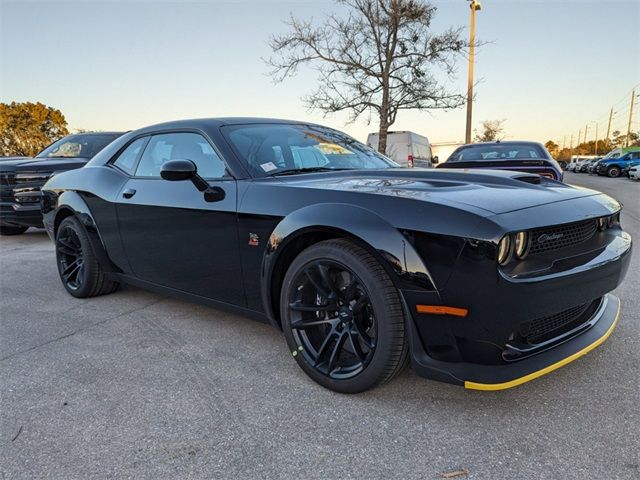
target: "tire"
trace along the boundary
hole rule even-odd
[[[5,236],[10,236],[23,234],[29,228],[27,227],[10,226],[0,225],[0,235]]]
[[[67,292],[76,298],[87,298],[111,293],[119,287],[118,283],[107,279],[98,261],[85,228],[75,216],[69,216],[62,221],[57,230],[55,243],[56,249],[56,257],[60,278]]]
[[[614,166],[607,168],[607,176],[611,178],[616,178],[620,175],[621,171],[619,167]]]
[[[406,337],[404,313],[399,293],[386,272],[376,259],[360,246],[345,240],[328,240],[316,244],[306,249],[295,258],[285,276],[281,290],[280,309],[283,329],[289,348],[298,364],[306,374],[319,384],[340,393],[356,393],[364,391],[391,380],[406,367],[408,360],[408,342]]]

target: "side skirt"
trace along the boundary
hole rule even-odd
[[[216,309],[240,315],[262,323],[272,324],[267,318],[266,314],[224,302],[219,301],[204,297],[139,279],[128,275],[111,273],[107,276],[114,280],[134,286],[162,295],[193,303],[199,304]]]

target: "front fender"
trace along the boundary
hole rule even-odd
[[[367,209],[349,204],[324,203],[311,205],[292,212],[280,221],[272,233],[263,259],[262,270],[262,300],[269,318],[274,319],[272,292],[274,272],[283,253],[295,239],[310,232],[339,232],[353,238],[368,249],[380,262],[390,275],[393,282],[400,289],[420,290],[438,293],[433,279],[423,261],[406,237],[401,232],[375,213]]]

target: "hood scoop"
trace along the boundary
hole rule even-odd
[[[543,178],[539,175],[534,175],[528,174],[526,175],[519,175],[511,177],[515,180],[518,180],[527,183],[537,185],[541,184]]]

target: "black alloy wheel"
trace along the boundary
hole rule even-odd
[[[377,335],[377,323],[369,295],[359,278],[345,266],[329,260],[316,260],[306,265],[293,282],[295,288],[289,304],[291,315],[290,327],[298,344],[303,347],[302,353],[316,370],[334,379],[345,379],[352,378],[366,368],[374,354]]]
[[[86,230],[80,221],[74,216],[69,216],[62,221],[57,229],[55,238],[56,256],[59,274],[64,287],[73,296],[79,298],[86,298],[111,293],[119,287],[118,283],[107,278],[98,261]]]
[[[82,287],[85,273],[84,259],[83,255],[82,244],[76,232],[72,226],[68,224],[59,229],[56,241],[56,247],[59,265],[59,272],[64,285],[69,290],[75,291]]]
[[[404,329],[404,317],[398,293],[383,268],[368,252],[358,246],[343,240],[331,240],[314,245],[303,252],[295,259],[285,277],[281,305],[285,334],[293,356],[306,373],[323,386],[345,393],[353,393],[365,390],[394,377],[405,366],[408,355]]]

